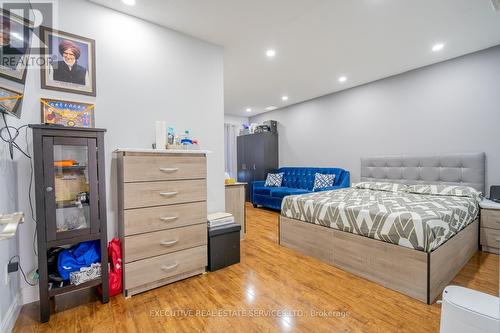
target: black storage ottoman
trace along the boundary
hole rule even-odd
[[[240,235],[241,225],[234,223],[215,227],[209,227],[208,234],[208,271],[214,271],[240,262]]]

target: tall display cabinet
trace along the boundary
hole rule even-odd
[[[254,134],[242,135],[237,137],[237,166],[238,170],[237,177],[238,182],[249,183],[246,187],[246,201],[251,201],[250,191],[252,182],[258,180],[265,180],[268,173],[273,171],[279,167],[278,134],[273,132],[263,132]]]
[[[50,317],[50,298],[66,293],[102,285],[102,303],[108,303],[108,269],[106,215],[106,206],[104,136],[106,129],[73,128],[45,125],[29,125],[33,130],[34,170],[36,201],[38,253],[40,308],[40,322],[47,322]],[[51,248],[76,244],[97,239],[100,243],[101,265],[101,277],[76,285],[67,282],[58,284],[49,282],[47,256]]]

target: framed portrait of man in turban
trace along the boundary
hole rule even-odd
[[[92,96],[96,96],[95,46],[95,40],[61,31],[50,29],[45,27],[41,27],[41,40],[44,45],[44,63],[41,67],[41,85],[42,89],[47,89],[74,93]]]

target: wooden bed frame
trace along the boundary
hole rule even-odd
[[[479,248],[479,223],[477,219],[432,252],[424,252],[350,233],[302,221],[280,216],[279,227],[279,244],[315,258],[426,303],[431,304],[474,254]],[[436,183],[471,186],[479,190],[484,191],[485,153],[475,154],[454,154],[441,156],[411,157],[404,156],[363,159],[361,165],[361,181],[380,181],[410,184],[427,183]]]
[[[347,271],[419,300],[428,304],[432,304],[446,286],[456,275],[478,249],[479,222],[476,220],[437,249],[429,253],[408,248],[362,236],[322,226],[280,216],[279,229],[279,244],[323,261],[329,264]]]

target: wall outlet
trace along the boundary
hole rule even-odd
[[[12,263],[8,263],[8,267],[7,272],[10,273],[18,271],[19,267],[19,263],[18,262],[14,262]]]
[[[9,285],[10,281],[10,273],[15,272],[19,270],[19,264],[18,262],[14,262],[12,263],[8,263],[7,268],[7,270],[5,270],[5,274],[4,281],[5,285]]]

